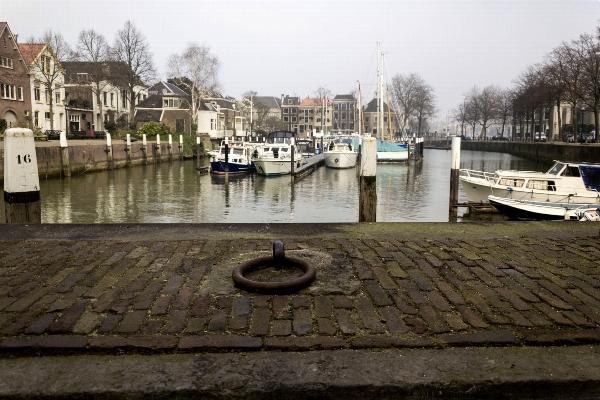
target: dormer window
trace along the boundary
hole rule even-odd
[[[5,57],[1,57],[0,60],[0,66],[5,68],[9,68],[12,69],[13,67],[13,60],[10,58]]]
[[[288,104],[292,104],[292,100],[290,99],[288,99]]]

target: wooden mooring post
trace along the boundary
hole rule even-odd
[[[71,176],[70,161],[69,151],[66,133],[67,132],[61,131],[60,136],[61,157],[63,174],[66,178]]]
[[[107,159],[108,169],[114,169],[113,149],[112,144],[111,134],[110,133],[106,133],[106,147],[105,151],[107,154]]]
[[[4,150],[4,195],[5,223],[41,223],[41,212],[40,189],[35,143],[32,130],[24,128],[10,128],[5,131]]]
[[[155,162],[160,162],[161,160],[161,150],[160,135],[158,134],[156,135],[155,154]]]
[[[126,162],[129,167],[131,164],[131,139],[130,134],[127,134],[126,137],[126,149],[125,147],[126,155]]]
[[[377,204],[376,179],[376,156],[377,146],[375,138],[369,137],[363,139],[360,169],[361,169],[359,196],[359,222],[376,222]]]
[[[148,164],[147,153],[147,139],[146,134],[143,134],[142,137],[142,148],[141,148],[143,155],[143,161],[144,165],[146,165]]]
[[[451,212],[454,208],[453,207],[454,204],[458,204],[458,192],[459,178],[460,160],[460,156],[461,136],[452,136],[451,157],[451,164],[450,187],[450,201],[449,208]]]

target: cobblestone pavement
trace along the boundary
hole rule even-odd
[[[292,237],[285,240],[286,253],[311,258],[317,269],[317,279],[311,287],[291,295],[260,295],[235,288],[229,276],[237,263],[252,257],[269,255],[272,242],[256,239],[215,238],[192,240],[109,240],[0,240],[0,350],[6,353],[33,352],[93,352],[136,351],[151,352],[357,349],[380,348],[439,348],[447,346],[504,346],[600,343],[600,237],[594,236],[564,238],[549,232],[543,236],[519,236],[435,238],[388,235],[384,238],[330,237]]]

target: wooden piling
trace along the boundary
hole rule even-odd
[[[459,136],[452,137],[451,158],[451,165],[450,188],[450,200],[449,208],[451,212],[453,209],[453,205],[458,203],[458,192],[459,180],[460,158],[460,153],[461,137]]]
[[[4,191],[5,223],[41,223],[41,205],[37,159],[33,134],[32,130],[23,128],[10,128],[5,131],[4,150]]]
[[[157,162],[157,163],[161,161],[161,152],[160,135],[158,134],[156,135],[155,154],[155,162]]]
[[[196,144],[197,165],[197,170],[200,170],[201,165],[200,161],[201,157],[200,151],[201,153],[200,137],[197,137]]]
[[[130,134],[127,134],[126,137],[126,149],[125,147],[126,155],[126,162],[129,167],[131,164],[131,141]]]
[[[224,166],[225,172],[226,178],[229,172],[229,147],[227,137],[225,140],[224,150],[225,154],[225,168]]]
[[[105,152],[107,153],[107,157],[108,169],[114,169],[114,163],[113,154],[112,141],[110,133],[106,133],[106,147]]]
[[[364,138],[362,146],[360,186],[359,197],[359,222],[376,222],[377,203],[376,180],[376,154],[377,146],[375,138]]]
[[[168,147],[167,145],[168,153],[168,160],[171,161],[173,160],[172,140],[172,136],[170,133],[168,136]]]
[[[179,138],[179,157],[182,161],[183,159],[183,135],[180,135]]]
[[[141,148],[143,155],[143,164],[146,165],[148,164],[147,151],[147,139],[146,134],[143,134],[142,137],[142,148]]]
[[[60,136],[61,158],[63,170],[63,174],[66,178],[71,176],[70,159],[67,139],[65,131],[61,131]]]

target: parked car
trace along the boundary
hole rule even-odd
[[[591,132],[587,133],[583,133],[579,135],[578,136],[578,142],[581,143],[589,142],[593,142],[595,137],[595,132]]]
[[[59,140],[60,138],[60,134],[64,131],[58,130],[46,130],[45,133],[47,137],[48,140]]]
[[[574,138],[574,134],[572,133],[568,133],[564,138],[563,140],[564,142],[573,143],[575,141]]]
[[[545,142],[547,141],[547,137],[545,132],[539,133],[541,132],[536,132],[534,137],[534,141],[539,142],[537,141]]]

